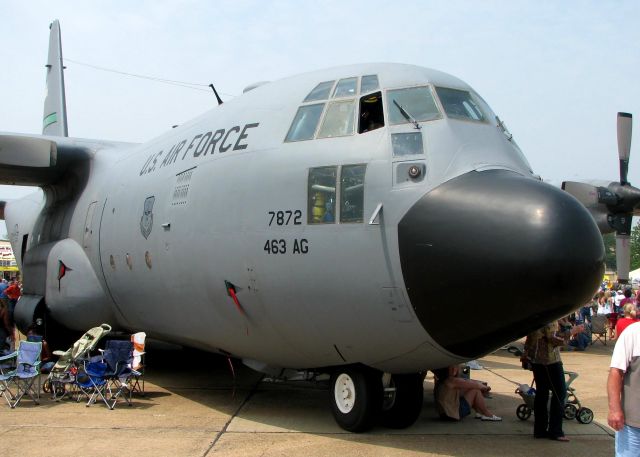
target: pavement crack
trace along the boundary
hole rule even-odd
[[[225,434],[231,422],[236,418],[239,413],[243,408],[250,400],[257,390],[264,377],[263,375],[253,386],[245,398],[228,420],[220,431],[216,435],[214,439],[203,455],[203,457],[207,456],[215,446],[224,433]]]

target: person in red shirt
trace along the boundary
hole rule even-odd
[[[623,309],[624,313],[624,317],[618,320],[616,324],[615,331],[616,338],[619,338],[624,329],[634,322],[638,322],[636,315],[637,311],[635,303],[628,302],[624,305]]]
[[[21,289],[19,283],[14,279],[6,289],[5,292],[9,302],[9,317],[11,322],[13,323],[13,316],[15,308],[17,301],[21,295]]]

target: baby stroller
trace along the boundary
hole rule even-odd
[[[78,371],[82,366],[82,361],[89,359],[89,353],[95,349],[100,339],[111,331],[111,326],[107,324],[101,324],[100,326],[92,328],[85,333],[82,337],[75,342],[73,346],[66,351],[54,351],[54,355],[60,356],[58,360],[51,370],[43,386],[43,390],[47,393],[51,393],[54,400],[58,401],[66,394],[68,390],[66,386],[70,384],[74,385],[78,375]]]
[[[582,407],[573,387],[570,387],[574,380],[578,378],[578,373],[574,372],[565,371],[567,390],[564,411],[564,418],[568,420],[578,419],[576,420],[583,424],[587,424],[591,423],[594,417],[593,411],[587,407]],[[514,391],[520,395],[525,403],[519,405],[516,410],[517,417],[522,420],[527,420],[532,414],[534,408],[535,388],[530,387],[526,384],[522,384]]]

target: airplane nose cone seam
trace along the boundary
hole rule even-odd
[[[573,197],[547,184],[503,170],[493,170],[482,172],[472,172],[445,183],[424,196],[412,207],[401,221],[398,230],[401,264],[406,287],[413,306],[424,328],[445,349],[463,356],[474,357],[487,352],[584,304],[596,289],[604,271],[604,250],[601,236],[591,216]]]

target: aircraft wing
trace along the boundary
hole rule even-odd
[[[51,184],[59,180],[71,167],[90,160],[96,151],[103,148],[123,145],[121,143],[93,140],[85,140],[66,137],[39,135],[30,135],[0,132],[0,184],[10,185],[41,186]]]

